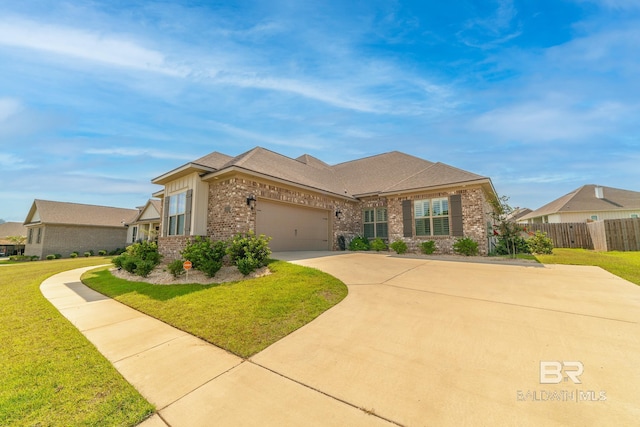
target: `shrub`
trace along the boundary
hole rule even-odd
[[[78,253],[74,252],[73,252],[70,254],[70,258],[76,258],[78,255]]]
[[[376,252],[389,250],[388,249],[388,247],[384,241],[380,238],[377,238],[371,242],[370,245],[371,249],[375,250]]]
[[[48,260],[52,260],[56,259],[56,256],[52,254],[50,254],[46,256],[47,261]]]
[[[217,261],[212,259],[204,261],[201,265],[200,264],[199,270],[203,272],[206,276],[211,278],[214,277],[217,272],[221,269],[222,265],[222,261]]]
[[[422,253],[425,254],[432,254],[435,252],[436,248],[435,241],[425,241],[420,244],[420,248]]]
[[[346,249],[346,240],[344,236],[343,235],[339,235],[337,239],[337,243],[340,250],[343,251]]]
[[[84,256],[86,257],[90,257],[92,255],[91,252],[87,251],[88,252],[84,252]]]
[[[148,260],[136,260],[135,262],[135,266],[134,273],[139,276],[143,277],[147,277],[152,270],[154,269],[157,264],[155,262]]]
[[[183,267],[183,262],[181,259],[177,259],[167,264],[167,268],[174,278],[178,277],[186,272]]]
[[[113,263],[116,267],[121,268],[130,273],[146,277],[160,261],[161,256],[158,252],[156,242],[141,242],[135,243],[127,247],[126,251],[112,260]]]
[[[533,236],[526,241],[529,251],[534,254],[552,254],[554,248],[552,239],[547,236],[547,233],[537,230]]]
[[[90,256],[94,256],[95,254],[94,250],[89,250]]]
[[[31,256],[30,255],[30,260],[33,261],[39,260],[40,258],[39,256],[35,255]]]
[[[103,256],[107,255],[107,251],[105,250],[100,250],[98,253],[99,256]]]
[[[509,239],[499,236],[495,249],[495,253],[498,255],[509,255],[514,256],[519,253],[530,253],[530,250],[526,240],[520,236],[514,236],[507,238]]]
[[[227,243],[223,241],[211,241],[208,237],[204,238],[197,236],[193,241],[188,243],[184,250],[181,252],[183,259],[191,261],[193,268],[203,271],[202,267],[211,262],[209,261],[221,262],[226,253]]]
[[[356,236],[350,241],[349,246],[349,250],[354,251],[366,251],[370,250],[370,243],[367,237],[361,236]]]
[[[406,253],[408,249],[407,245],[404,241],[400,240],[397,240],[390,244],[390,247],[398,254],[402,254]]]
[[[248,275],[250,273],[254,271],[262,265],[250,255],[248,257],[242,258],[237,261],[237,267],[240,272],[244,275]]]
[[[252,232],[247,233],[249,234],[243,235],[239,234],[229,240],[226,252],[229,256],[232,263],[237,266],[240,259],[251,258],[254,260],[248,264],[256,264],[257,268],[266,265],[266,262],[271,252],[268,244],[271,238],[264,235],[257,236]]]
[[[109,255],[113,256],[117,256],[122,254],[124,251],[120,248],[116,248],[116,249],[110,252],[109,251]]]
[[[467,256],[472,256],[478,254],[478,243],[472,239],[468,237],[458,239],[454,244],[453,247],[455,253],[461,254]]]
[[[79,256],[79,251],[74,251],[71,253],[76,255],[76,257]]]
[[[61,259],[62,257],[62,255],[60,254],[54,254],[55,259]]]

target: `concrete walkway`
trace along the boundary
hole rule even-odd
[[[375,254],[341,253],[279,253],[274,257],[321,269],[343,280],[350,288],[346,299],[323,315],[246,361],[85,288],[77,279],[86,268],[56,275],[42,284],[42,292],[71,322],[75,324],[137,389],[159,410],[144,426],[251,425],[591,425],[635,425],[640,416],[640,288],[596,267],[479,264],[449,260],[401,258]],[[556,384],[553,369],[541,382],[541,362],[566,363]],[[583,369],[571,379],[577,361]]]
[[[41,292],[66,318],[70,320],[147,400],[156,406],[157,413],[140,425],[145,427],[166,426],[254,426],[258,425],[289,426],[384,426],[393,425],[378,417],[254,363],[236,356],[96,292],[82,284],[79,279],[83,273],[97,267],[93,266],[64,272],[51,277],[41,284]]]

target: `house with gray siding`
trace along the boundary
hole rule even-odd
[[[25,246],[25,255],[36,256],[42,259],[51,254],[59,254],[67,258],[74,250],[82,254],[93,250],[96,254],[101,250],[112,251],[126,246],[127,234],[127,223],[132,221],[140,212],[136,209],[130,209],[82,204],[42,200],[35,199],[23,224],[27,230],[27,238]]]
[[[178,259],[180,250],[195,236],[208,236],[214,239],[226,239],[240,233],[254,232],[272,237],[270,245],[273,251],[338,250],[343,238],[347,242],[356,235],[363,235],[371,239],[379,237],[389,242],[403,240],[416,252],[420,243],[426,240],[434,240],[439,253],[451,253],[454,242],[465,235],[478,242],[481,253],[487,254],[490,201],[497,196],[490,178],[437,162],[433,162],[395,151],[333,165],[309,155],[291,158],[260,147],[251,150],[236,156],[215,152],[180,166],[152,180],[163,188],[153,194],[162,200],[162,216],[158,243],[165,260]]]

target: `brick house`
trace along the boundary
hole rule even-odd
[[[126,247],[127,231],[126,223],[132,221],[140,212],[136,209],[128,209],[52,201],[41,200],[35,199],[23,224],[27,229],[27,237],[24,255],[37,256],[42,259],[51,254],[59,254],[66,258],[74,251],[78,251],[81,255],[92,250],[97,254],[100,249],[109,251]]]
[[[164,188],[153,195],[162,200],[162,214],[159,247],[166,260],[178,258],[180,251],[193,236],[208,236],[216,240],[251,231],[273,237],[270,245],[273,251],[308,250],[339,250],[343,235],[347,242],[356,234],[371,238],[380,237],[387,241],[404,240],[413,252],[423,240],[434,240],[439,253],[452,253],[453,243],[461,236],[471,237],[479,243],[480,252],[486,255],[490,204],[489,199],[497,197],[491,179],[440,163],[435,163],[396,151],[334,165],[329,165],[307,154],[295,159],[258,147],[235,157],[216,152],[183,165],[152,180]]]

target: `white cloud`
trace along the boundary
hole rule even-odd
[[[193,160],[195,156],[194,156],[172,152],[166,152],[158,150],[149,149],[129,148],[120,147],[120,148],[90,149],[84,151],[84,154],[128,157],[145,157],[161,159]]]
[[[26,163],[25,160],[13,154],[7,153],[0,153],[0,166],[3,171],[15,170],[33,169],[35,166]]]
[[[264,145],[274,145],[296,147],[319,150],[323,148],[322,146],[314,143],[309,143],[296,138],[281,139],[272,137],[262,133],[253,132],[224,123],[213,121],[208,122],[215,128],[227,134],[240,139],[254,141]]]
[[[50,25],[14,17],[6,17],[0,20],[0,44],[21,48],[25,48],[97,62],[117,67],[147,71],[174,76],[184,76],[189,73],[187,69],[168,63],[164,54],[155,50],[146,48],[123,36],[105,34],[89,30]]]

